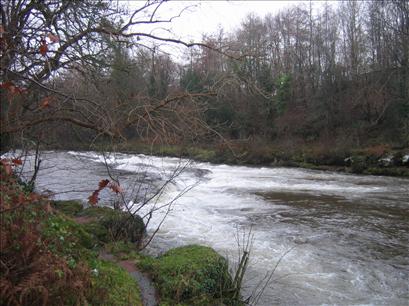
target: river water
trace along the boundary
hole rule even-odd
[[[119,154],[105,158],[93,152],[43,152],[43,168],[39,175],[37,188],[41,190],[48,189],[59,199],[80,199],[85,201],[101,179],[108,178],[104,160],[110,166],[112,175],[119,178],[126,194],[126,201],[141,202],[158,189],[164,191],[140,211],[141,215],[150,208],[171,204],[169,213],[148,250],[152,253],[160,253],[172,247],[195,243],[209,245],[228,258],[233,266],[238,256],[238,241],[243,245],[243,237],[251,233],[252,240],[251,259],[245,279],[243,294],[247,296],[253,293],[253,299],[266,283],[259,283],[274,271],[258,303],[262,305],[409,305],[409,180],[398,178],[355,175],[290,168],[268,168],[220,165],[192,162],[175,158],[163,158],[138,155]],[[170,206],[165,207],[154,213],[149,228],[152,233]],[[104,190],[101,201],[106,203],[112,200],[111,194]],[[170,179],[175,169],[185,169],[174,178]],[[170,181],[163,189],[164,181]]]

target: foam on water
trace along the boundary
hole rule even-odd
[[[255,285],[268,269],[272,270],[280,257],[293,247],[276,269],[273,285],[267,289],[262,304],[270,305],[272,295],[279,304],[356,303],[367,302],[368,293],[372,294],[374,300],[383,303],[389,299],[399,302],[404,300],[378,293],[371,292],[370,286],[381,289],[386,293],[395,282],[385,284],[378,280],[387,278],[383,273],[376,275],[352,254],[345,254],[345,246],[338,246],[336,240],[328,243],[328,239],[335,239],[333,234],[319,233],[307,226],[284,224],[274,217],[276,212],[283,209],[283,205],[274,205],[254,193],[277,191],[307,193],[317,195],[336,195],[350,201],[365,200],[379,194],[392,200],[393,189],[402,194],[404,187],[384,183],[389,180],[385,178],[355,176],[333,173],[281,168],[258,168],[238,166],[214,165],[207,163],[193,163],[192,169],[205,170],[200,178],[192,171],[185,171],[177,179],[175,185],[170,185],[164,198],[160,200],[164,203],[177,196],[181,190],[200,181],[198,185],[177,201],[158,234],[156,244],[162,251],[171,247],[192,243],[208,244],[230,258],[234,257],[237,250],[237,229],[248,230],[253,225],[254,243],[252,254],[252,264],[247,281],[249,286]],[[160,158],[141,155],[135,156],[122,155],[115,160],[117,170],[138,171],[143,164],[152,172],[162,174],[171,172],[176,167],[186,161],[175,158]],[[268,223],[251,221],[252,215],[259,216],[264,214],[271,217]],[[334,249],[335,254],[348,256],[329,259],[324,257],[331,253],[326,250],[327,246]],[[153,229],[160,220],[164,213],[158,213],[152,223]],[[333,216],[342,220],[342,213]],[[404,292],[401,284],[399,291]]]

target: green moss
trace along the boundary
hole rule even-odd
[[[90,305],[103,305],[109,306],[113,305],[120,306],[127,306],[131,305],[134,306],[142,305],[139,287],[135,281],[124,269],[113,263],[100,260],[96,260],[91,267],[93,275],[92,278],[92,288],[88,298]]]
[[[196,148],[189,148],[188,152],[189,156],[193,157],[195,159],[203,161],[213,161],[216,156],[216,152],[215,151],[210,149]]]
[[[74,200],[71,200],[67,201],[53,201],[52,204],[53,208],[54,208],[68,216],[74,216],[76,215],[83,210],[83,204],[79,201]]]
[[[189,305],[211,305],[224,303],[231,304],[229,300],[231,297],[230,289],[232,285],[232,281],[228,271],[227,261],[215,251],[208,247],[195,245],[191,245],[170,250],[166,253],[157,259],[149,258],[144,258],[139,264],[139,266],[150,273],[160,292],[163,302],[173,305],[180,303],[185,303]]]
[[[124,240],[138,243],[142,240],[145,230],[144,221],[137,215],[133,216],[129,213],[105,207],[91,207],[82,211],[79,216],[87,217],[91,218],[91,221],[84,225],[88,232],[93,232],[101,241],[106,243],[112,241]]]

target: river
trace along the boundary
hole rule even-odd
[[[252,241],[251,258],[245,280],[244,296],[262,288],[260,281],[274,269],[273,274],[258,305],[409,305],[409,180],[400,178],[355,175],[290,168],[245,167],[192,162],[176,158],[163,158],[141,155],[117,154],[106,159],[114,176],[118,176],[126,192],[127,201],[142,201],[171,176],[175,168],[183,167],[184,171],[168,184],[161,195],[152,200],[157,207],[167,203],[172,203],[170,212],[148,250],[155,255],[175,246],[197,243],[211,246],[230,260],[233,266],[237,258],[238,242],[251,231]],[[101,179],[108,178],[102,156],[92,152],[43,152],[42,169],[39,174],[37,187],[41,190],[47,189],[55,194],[56,199],[80,199],[85,201]],[[148,227],[152,233],[165,213],[166,207],[155,213]],[[112,198],[108,190],[100,194],[103,202],[108,203]],[[182,198],[177,196],[186,191]]]

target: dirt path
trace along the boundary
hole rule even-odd
[[[115,262],[127,271],[137,282],[140,289],[141,294],[142,302],[144,306],[154,306],[159,305],[158,294],[149,277],[143,273],[138,270],[133,262],[129,260],[118,261],[113,254],[102,252],[100,254],[100,258],[108,261]]]
[[[76,216],[78,217],[74,217],[75,222],[76,222],[80,224],[86,224],[91,222],[94,221],[95,218],[86,216],[79,216],[81,217]]]
[[[159,304],[158,294],[156,289],[153,285],[149,277],[143,273],[139,271],[133,262],[129,260],[118,261],[116,257],[109,253],[103,251],[98,255],[101,259],[109,261],[116,263],[126,270],[136,281],[140,289],[143,306],[155,306]],[[95,219],[91,217],[75,217],[74,219],[77,223],[81,224],[85,224],[90,222]]]

